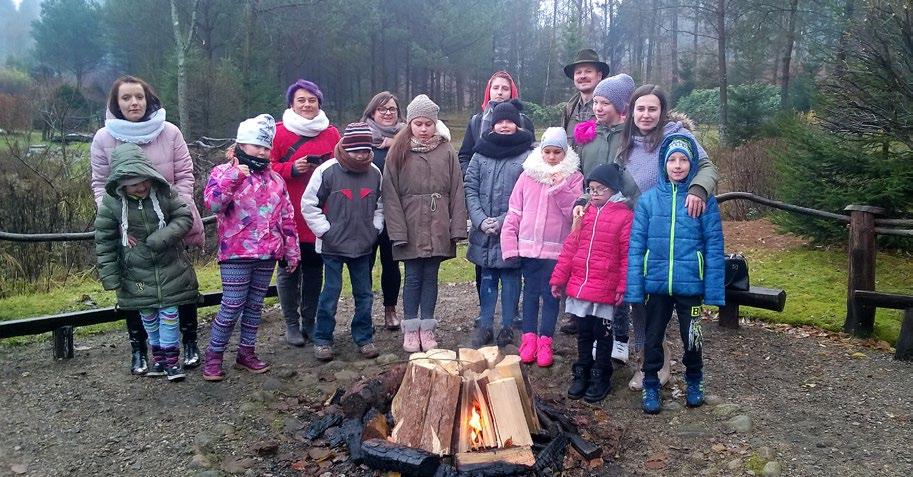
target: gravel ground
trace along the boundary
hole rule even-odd
[[[194,369],[183,383],[129,376],[127,365],[129,349],[124,331],[77,336],[77,357],[71,361],[54,361],[47,341],[18,346],[0,345],[0,475],[58,476],[63,475],[255,475],[357,476],[374,474],[347,461],[346,452],[301,438],[301,429],[321,410],[328,395],[362,377],[376,375],[391,363],[408,358],[400,347],[401,334],[378,329],[375,339],[383,355],[373,360],[360,360],[344,323],[337,328],[337,360],[323,365],[312,357],[310,345],[303,349],[286,346],[278,308],[266,309],[259,339],[260,356],[274,364],[270,373],[259,375],[228,369],[228,378],[220,383],[205,383]],[[615,371],[613,393],[598,407],[563,398],[576,351],[573,336],[557,336],[555,365],[551,369],[529,368],[532,383],[540,398],[563,405],[587,438],[604,447],[606,460],[592,469],[570,468],[564,475],[684,475],[913,476],[913,422],[913,365],[894,361],[888,343],[859,340],[815,329],[747,322],[738,330],[720,329],[709,315],[703,326],[707,405],[697,409],[684,408],[682,366],[675,364],[673,380],[664,390],[664,411],[656,416],[645,416],[640,409],[640,394],[626,389],[631,370],[622,366]],[[467,342],[477,304],[472,284],[442,285],[439,304],[441,346],[453,348]],[[777,232],[768,221],[725,222],[727,250],[786,249],[803,245],[803,239]],[[674,358],[682,354],[674,319],[668,333]],[[351,316],[351,299],[342,300],[338,316]],[[202,325],[201,340],[208,339],[208,325]],[[376,298],[375,320],[383,316]]]
[[[400,334],[379,330],[375,338],[383,354],[377,360],[360,360],[343,324],[337,331],[338,360],[324,365],[313,359],[310,348],[291,348],[282,341],[281,317],[275,307],[267,310],[260,338],[260,353],[275,366],[268,374],[257,375],[229,369],[228,379],[221,383],[205,383],[195,369],[182,384],[130,376],[126,368],[129,348],[122,331],[88,336],[77,335],[77,358],[54,362],[47,342],[0,348],[0,475],[277,475],[372,475],[371,471],[348,464],[345,454],[296,437],[330,393],[360,377],[380,373],[386,364],[407,358],[399,347]],[[663,390],[666,408],[659,416],[646,416],[639,410],[640,395],[625,388],[632,371],[624,366],[615,371],[613,392],[600,407],[563,399],[576,346],[571,336],[558,336],[556,363],[551,369],[530,368],[531,380],[539,396],[563,404],[591,440],[605,446],[610,455],[600,467],[587,471],[572,468],[566,475],[754,475],[780,464],[782,475],[875,475],[908,476],[913,474],[913,451],[908,443],[913,427],[913,365],[893,361],[885,343],[865,342],[813,329],[746,323],[738,330],[724,330],[708,319],[705,323],[706,386],[710,403],[699,409],[683,408],[681,365],[676,365],[673,382]],[[441,345],[452,348],[466,342],[476,304],[472,284],[442,285],[439,311]],[[352,312],[351,299],[342,300],[340,317]],[[681,344],[671,340],[674,357],[681,354]],[[678,335],[672,325],[668,336]]]

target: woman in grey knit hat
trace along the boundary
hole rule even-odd
[[[414,98],[407,107],[406,126],[397,134],[387,156],[383,179],[382,193],[387,232],[393,245],[393,259],[404,262],[403,309],[404,350],[408,352],[426,351],[437,347],[434,331],[436,326],[435,309],[437,298],[438,272],[442,261],[456,256],[456,242],[467,237],[467,216],[461,171],[456,153],[449,141],[449,133],[438,119],[440,107],[423,94]]]

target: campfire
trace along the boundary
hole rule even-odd
[[[516,355],[502,356],[497,347],[488,347],[477,350],[462,348],[457,352],[449,350],[433,350],[427,353],[416,353],[411,356],[401,384],[391,406],[392,417],[395,423],[390,440],[395,443],[424,450],[441,456],[454,455],[458,467],[464,462],[504,461],[508,459],[513,463],[531,465],[535,462],[531,449],[533,442],[531,434],[539,431],[538,418],[535,410],[533,391]],[[496,450],[514,448],[508,455]]]
[[[556,407],[537,400],[518,355],[503,356],[496,346],[477,349],[462,348],[457,351],[439,349],[411,355],[407,363],[399,364],[377,376],[364,379],[347,390],[340,390],[326,402],[327,408],[308,427],[305,437],[314,441],[325,434],[331,448],[346,443],[351,461],[379,470],[394,471],[406,476],[439,475],[529,475],[547,470],[560,471],[564,466],[566,457],[582,461],[588,466],[600,465],[602,449],[579,437],[577,426]],[[576,459],[565,452],[572,448]]]

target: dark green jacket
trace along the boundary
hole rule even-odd
[[[107,195],[103,198],[95,223],[96,251],[100,278],[106,290],[117,289],[118,306],[123,309],[161,308],[195,302],[198,296],[198,284],[193,267],[185,251],[181,240],[191,228],[193,219],[189,207],[171,189],[170,184],[149,164],[138,145],[124,144],[116,148],[112,155],[112,171],[106,184]],[[149,196],[143,199],[128,197],[119,184],[120,179],[144,176],[152,181],[153,186]],[[137,240],[133,247],[123,245],[121,230],[123,206],[127,207],[127,234]],[[152,193],[156,196],[165,226],[159,229],[159,215],[154,206]]]

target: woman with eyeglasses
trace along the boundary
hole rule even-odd
[[[669,103],[666,93],[657,85],[645,84],[634,91],[629,102],[615,162],[624,167],[636,183],[641,195],[658,184],[660,171],[657,165],[659,158],[659,147],[666,137],[675,134],[687,135],[697,145],[698,169],[688,189],[685,204],[689,216],[696,218],[702,215],[705,210],[708,197],[714,194],[717,186],[718,176],[716,168],[691,132],[695,130],[694,124],[686,116],[669,112]],[[634,327],[634,352],[638,357],[633,360],[636,366],[642,359],[641,352],[644,348],[646,313],[643,303],[632,303],[631,317]],[[664,339],[664,364],[658,374],[662,386],[671,378],[670,354]],[[643,374],[639,366],[628,386],[633,390],[641,390],[643,386]]]
[[[386,161],[386,157],[395,135],[405,127],[405,121],[396,96],[388,91],[382,91],[374,96],[367,105],[361,117],[361,121],[367,123],[371,131],[372,137],[373,163],[383,172]],[[392,244],[385,226],[373,249],[372,256],[370,261],[372,269],[375,262],[375,258],[379,250],[381,261],[381,287],[383,295],[384,315],[384,327],[389,330],[396,330],[400,328],[401,319],[397,314],[396,308],[401,284],[401,274],[398,261],[393,260]]]
[[[291,346],[303,347],[306,339],[312,337],[318,298],[322,288],[323,276],[323,261],[315,249],[316,238],[300,212],[301,198],[314,170],[323,162],[331,158],[335,147],[341,137],[337,129],[331,125],[322,108],[324,97],[318,86],[311,81],[300,79],[287,88],[286,98],[288,107],[283,114],[282,121],[276,124],[276,132],[270,156],[271,168],[280,174],[285,181],[291,202],[296,210],[295,220],[300,243],[301,258],[299,266],[289,273],[284,265],[277,268],[277,286],[282,310],[286,323],[286,340]]]

